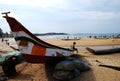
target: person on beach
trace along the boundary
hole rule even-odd
[[[3,37],[2,39],[2,43],[4,41]]]
[[[75,47],[76,43],[77,42],[73,42],[73,44],[71,48],[72,48],[72,50],[77,52],[78,54],[78,49]]]

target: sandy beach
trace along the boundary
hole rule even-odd
[[[111,39],[102,39],[88,38],[82,38],[79,40],[67,40],[55,39],[51,40],[53,39],[49,40],[44,40],[47,42],[55,45],[62,46],[68,46],[68,47],[72,45],[73,42],[76,42],[77,43],[76,46],[98,46],[103,45],[101,46],[112,45],[120,45],[120,39],[113,39],[115,40]]]
[[[99,66],[99,64],[103,64],[107,65],[118,66],[120,67],[120,53],[109,54],[105,55],[95,55],[91,53],[85,49],[82,49],[81,51],[80,49],[78,54],[82,55],[84,59],[88,62],[91,68],[91,71],[81,72],[80,76],[75,78],[69,81],[120,81],[120,76],[119,78],[120,72],[120,71],[115,70],[110,68],[102,67]],[[58,81],[54,79],[53,80],[52,74],[54,70],[55,69],[51,67],[44,64],[33,64],[25,62],[20,64],[16,67],[18,74],[16,76],[12,77],[11,77],[6,81]],[[74,41],[75,42],[78,44],[76,45],[77,47],[82,46],[109,46],[120,45],[120,39],[102,39],[86,38],[82,38],[79,40],[69,40],[53,39],[47,40],[49,39],[43,40],[49,43],[63,47],[70,47]],[[13,51],[15,51],[9,47],[5,42],[3,43],[0,38],[0,54],[3,54]],[[17,47],[16,43],[12,41],[11,43],[10,41],[10,45]],[[0,68],[0,72],[2,72],[1,66]],[[10,40],[13,38],[8,39]]]

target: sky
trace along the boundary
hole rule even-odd
[[[9,11],[12,12],[8,15],[15,18],[31,32],[34,33],[41,33],[56,32],[61,33],[59,32],[70,33],[120,33],[120,0],[0,0],[0,13]],[[3,31],[4,32],[10,32],[9,26],[4,18],[2,18],[2,14],[0,14],[0,27]]]

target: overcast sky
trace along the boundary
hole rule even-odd
[[[56,32],[75,33],[120,33],[120,0],[0,0],[0,13],[8,11],[11,11],[10,16],[14,17],[20,22],[29,30],[33,33],[39,33]],[[2,17],[2,15],[0,15],[0,28],[2,28],[4,32],[9,32],[10,30],[8,25],[6,21]]]

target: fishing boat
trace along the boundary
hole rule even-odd
[[[9,13],[11,12],[5,12],[1,14],[5,14],[5,16],[3,16],[7,21],[11,30],[12,33],[14,37],[20,51],[23,56],[23,57],[25,60],[26,61],[30,63],[39,63],[54,62],[62,60],[66,57],[71,56],[69,55],[73,55],[73,50],[72,50],[65,48],[60,47],[55,45],[50,44],[38,38],[29,31],[19,22],[14,18],[9,16],[8,17],[8,13]]]
[[[114,48],[101,50],[97,50],[87,47],[86,49],[90,52],[96,55],[103,55],[107,54],[120,53],[120,48]]]

